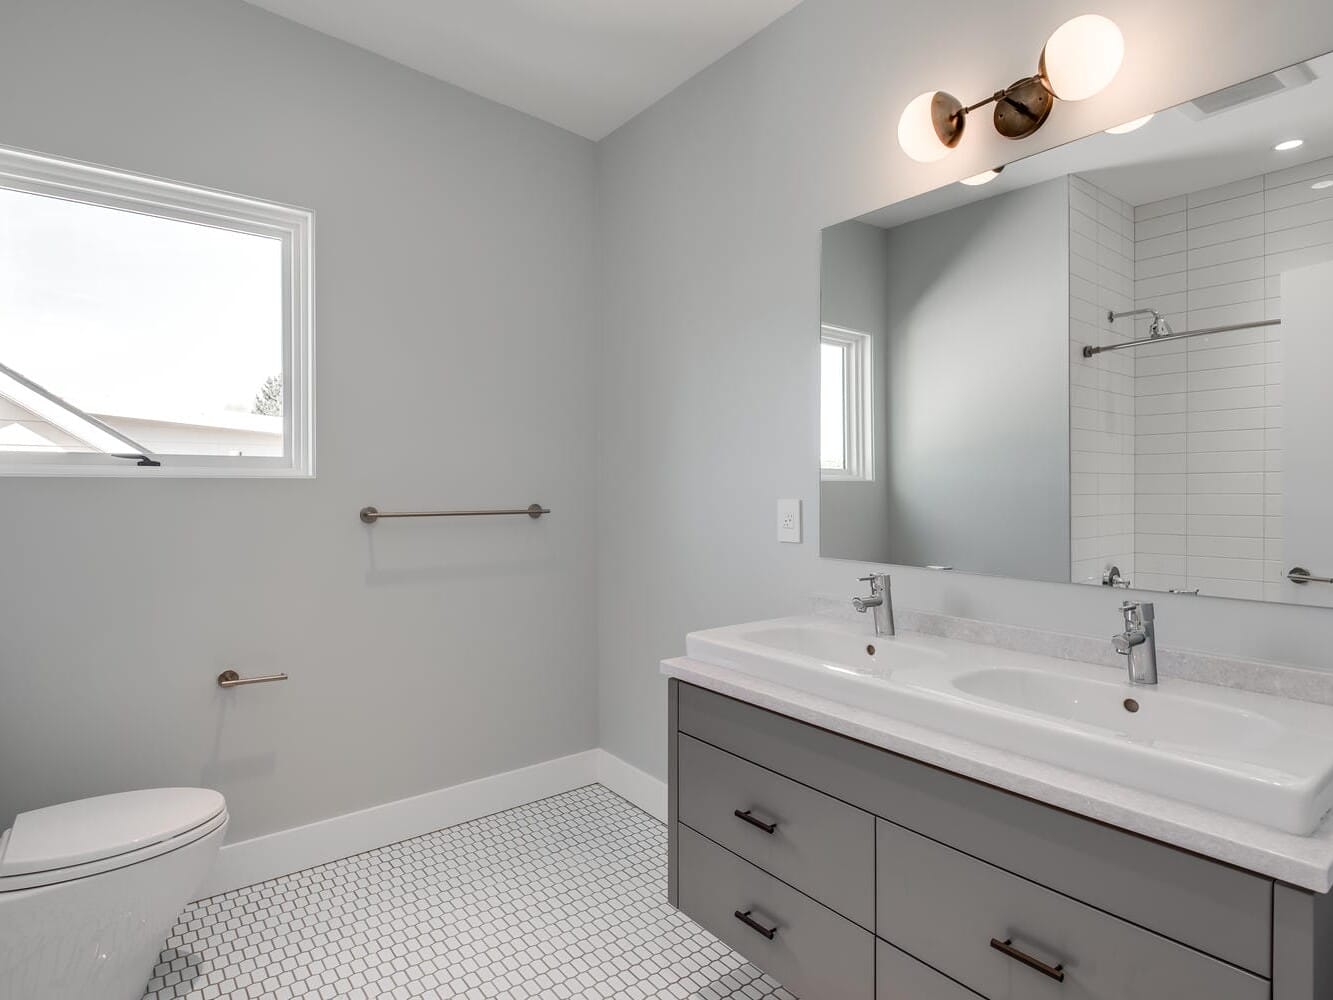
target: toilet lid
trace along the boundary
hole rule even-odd
[[[20,813],[7,836],[0,840],[0,878],[60,869],[130,853],[177,836],[218,816],[226,808],[223,796],[214,790],[195,788],[168,788],[140,790],[90,798]]]

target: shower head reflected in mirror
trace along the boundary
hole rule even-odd
[[[1172,335],[1173,331],[1169,323],[1157,310],[1147,307],[1133,310],[1118,312],[1112,311],[1108,312],[1108,321],[1114,323],[1117,319],[1142,315],[1152,316],[1149,326],[1149,334],[1153,339]]]

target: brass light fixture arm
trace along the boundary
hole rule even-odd
[[[942,143],[950,147],[956,146],[961,137],[969,114],[994,103],[995,107],[993,119],[996,130],[1005,138],[1020,139],[1032,135],[1046,122],[1055,102],[1054,95],[1045,77],[1039,73],[1019,80],[972,105],[964,106],[949,94],[936,95],[944,100],[944,105],[936,109],[936,131]]]
[[[1049,87],[1042,76],[1034,75],[1018,81],[1006,88],[996,91],[989,97],[972,105],[962,108],[960,114],[967,114],[991,104],[1005,101],[1018,108],[1023,108],[1022,104],[1014,99],[1012,95],[1020,92],[1034,84],[1039,85],[1049,93]]]
[[[958,114],[965,115],[977,110],[988,105],[999,101],[1005,98],[1007,91],[1002,90],[996,92],[986,99],[960,109]]]

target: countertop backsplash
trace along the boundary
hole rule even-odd
[[[1109,637],[1077,635],[925,612],[907,608],[894,608],[896,625],[902,630],[1124,670],[1123,659],[1113,650]],[[1158,668],[1161,676],[1325,704],[1333,704],[1333,672],[1158,646]],[[867,620],[853,609],[848,599],[827,595],[813,595],[809,603],[810,613],[855,623]]]

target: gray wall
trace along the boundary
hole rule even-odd
[[[1093,101],[1060,105],[1038,137],[1018,144],[1001,138],[977,115],[959,149],[939,164],[914,164],[895,146],[900,109],[927,86],[942,86],[971,100],[1031,71],[1041,45],[1062,17],[1048,0],[1018,0],[1001,8],[954,0],[919,6],[871,0],[807,0],[789,14],[605,140],[599,153],[605,350],[599,476],[599,680],[603,747],[661,776],[665,770],[665,690],[657,661],[682,653],[687,630],[802,611],[811,592],[851,596],[865,565],[818,559],[817,517],[807,517],[806,545],[780,545],[774,541],[774,501],[791,495],[817,504],[815,330],[819,321],[819,234],[824,227],[1012,159],[1333,48],[1333,8],[1323,0],[1292,0],[1277,19],[1261,0],[1106,0],[1097,7],[1123,27],[1129,49],[1116,85]],[[897,569],[894,592],[903,606],[1092,635],[1108,635],[1121,595],[1089,588]],[[1159,634],[1164,645],[1214,650],[1329,668],[1333,611],[1157,595]]]
[[[593,566],[596,150],[593,144],[232,0],[5,0],[0,30],[0,141],[309,207],[317,213],[318,478],[312,481],[1,480],[0,589],[0,826],[20,809],[143,785],[210,783],[230,799],[233,841],[596,746]],[[522,504],[543,500],[555,513],[541,521],[359,523],[357,509]],[[244,673],[289,670],[288,683],[222,693],[213,678],[229,665]]]
[[[878,560],[907,566],[950,565],[958,570],[1053,582],[1068,581],[1070,564],[1068,343],[1069,187],[1064,177],[888,229],[887,297],[889,340],[888,433],[889,551]],[[866,559],[873,554],[833,550],[830,554]]]
[[[318,211],[319,478],[309,482],[3,480],[0,596],[0,821],[22,808],[140,785],[205,782],[229,795],[235,840],[589,747],[600,744],[660,776],[665,770],[665,699],[657,660],[681,653],[686,630],[801,610],[811,592],[850,595],[861,566],[817,558],[816,353],[821,228],[1002,162],[1333,47],[1333,10],[1321,0],[1293,0],[1280,20],[1259,0],[1105,0],[1130,42],[1122,80],[1097,101],[1060,107],[1036,140],[1009,144],[976,122],[960,150],[939,165],[910,164],[893,140],[900,108],[928,84],[975,96],[1026,73],[1056,20],[1048,0],[1019,0],[1001,10],[950,0],[923,9],[875,0],[811,0],[597,146],[230,0],[5,0],[0,26],[0,141],[308,206]],[[1326,667],[1331,611],[1158,596],[1163,642]],[[903,606],[1106,635],[1118,599],[1090,589],[898,570],[894,585]],[[506,504],[541,498],[557,512],[540,523],[359,524],[360,505]],[[808,500],[806,545],[775,543],[773,502],[786,495]],[[222,693],[212,678],[223,668],[291,671],[288,684]]]
[[[826,228],[821,239],[821,322],[852,329],[870,335],[873,341],[874,380],[873,393],[873,444],[874,478],[867,482],[826,481],[820,484],[819,537],[820,550],[831,555],[887,560],[890,551],[888,445],[885,423],[890,349],[887,341],[888,323],[885,289],[888,266],[888,236],[886,230],[854,220]]]

